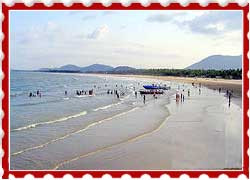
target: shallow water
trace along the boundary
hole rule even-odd
[[[82,153],[88,149],[83,148],[75,136],[87,133],[94,128],[108,124],[108,121],[119,121],[127,115],[139,113],[145,115],[140,108],[145,106],[140,95],[136,98],[134,94],[134,90],[138,91],[142,86],[143,83],[155,83],[155,80],[146,80],[131,78],[106,77],[102,76],[78,74],[59,74],[32,72],[23,72],[11,71],[11,78],[10,115],[10,128],[11,132],[10,137],[11,168],[16,169],[40,169],[53,168],[52,164],[67,157]],[[156,115],[152,122],[146,127],[141,121],[141,130],[138,123],[137,126],[138,131],[131,130],[131,133],[142,133],[156,123],[160,114],[156,113]],[[83,95],[79,96],[75,95],[76,90],[87,90],[94,89],[94,96]],[[118,138],[117,142],[125,137],[130,138],[129,134],[130,130],[121,130],[130,126],[128,124],[118,130],[124,133],[122,137]],[[107,94],[107,89],[116,90],[125,94],[118,99],[114,94]],[[42,96],[32,97],[28,97],[29,92],[36,93],[37,89],[41,92]],[[72,146],[78,147],[76,154],[67,152],[67,146],[72,150]],[[86,140],[82,140],[83,145],[91,144]],[[152,100],[152,96],[147,97],[147,104]],[[117,135],[113,134],[114,138],[109,139],[113,142]],[[40,158],[43,153],[47,154],[41,159],[35,159]],[[138,118],[135,116],[130,116],[129,119]],[[50,162],[44,162],[47,157]],[[104,146],[99,143],[98,148]],[[67,96],[63,92],[68,91]],[[61,157],[56,160],[57,156]],[[102,133],[102,129],[98,132]],[[89,146],[94,150],[96,149]]]

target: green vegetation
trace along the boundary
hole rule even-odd
[[[69,70],[53,69],[49,69],[37,70],[39,71],[46,72],[67,73],[90,73],[111,74],[118,74],[145,75],[164,76],[168,76],[189,77],[193,77],[214,78],[235,79],[242,79],[242,69],[219,70],[201,70],[181,69],[140,69],[128,68],[124,69],[124,68],[119,70],[101,71],[90,71],[82,72],[78,70]]]
[[[199,70],[181,69],[135,69],[137,70],[120,72],[115,72],[115,74],[129,74],[146,75],[165,76],[170,76],[189,77],[195,77],[212,78],[216,78],[235,79],[242,79],[242,69],[238,69],[222,70]],[[113,74],[113,72],[109,72],[107,73]]]

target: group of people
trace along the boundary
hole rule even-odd
[[[118,90],[112,90],[108,89],[107,92],[107,94],[111,94],[112,96],[112,94],[116,95],[116,96],[119,100],[120,96],[124,96],[126,94],[124,92],[120,92],[119,94]]]
[[[233,94],[233,90],[229,90],[227,89],[225,93],[225,94],[228,99],[228,105],[230,108],[231,102],[231,101]],[[222,91],[222,88],[218,88],[219,95]],[[216,90],[215,88],[214,91]]]
[[[82,90],[76,90],[76,95],[80,96],[83,95],[87,95],[87,91],[88,92],[88,95],[93,95],[93,89],[86,91]],[[67,95],[67,91],[65,91],[65,95]]]
[[[229,90],[227,89],[225,93],[227,94],[225,94],[228,99],[228,104],[230,108],[231,102],[231,101],[233,94],[233,90]],[[219,94],[222,93],[222,89],[223,90],[220,86],[218,89],[214,88],[214,91],[218,90]],[[201,95],[201,83],[199,83],[199,95]],[[177,99],[179,99],[179,94],[176,94],[176,100],[177,102],[178,100]],[[188,96],[190,96],[190,90],[188,90]],[[195,86],[194,82],[193,81],[192,86]],[[184,94],[183,96],[183,102],[184,100]]]
[[[184,94],[180,93],[181,94],[177,93],[176,94],[176,102],[179,102],[181,99],[181,102],[184,102],[185,98]]]
[[[177,91],[176,96],[176,102],[180,102],[178,101],[184,102],[185,98],[184,92],[185,92],[184,88],[181,93],[180,91],[180,95]],[[187,92],[189,98],[190,95],[190,90],[189,88]]]
[[[35,91],[37,92],[31,92],[29,93],[29,97],[41,97],[42,95],[40,90]]]
[[[176,102],[180,102],[178,101],[184,102],[185,100],[185,95],[184,94],[185,90],[184,89],[180,92],[176,92]],[[199,83],[199,95],[201,95],[201,83]],[[190,89],[188,89],[187,94],[189,98],[190,96]],[[195,86],[194,82],[193,84],[192,82],[192,86]],[[179,85],[178,88],[179,89],[180,89]]]

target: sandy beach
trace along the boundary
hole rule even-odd
[[[220,87],[222,90],[222,92],[226,92],[226,90],[229,90],[234,92],[232,101],[239,106],[242,107],[242,80],[225,79],[209,78],[197,78],[185,77],[165,76],[161,76],[143,75],[123,75],[115,74],[110,76],[125,77],[130,77],[146,79],[152,79],[166,81],[172,82],[187,83],[189,84],[194,83],[198,86],[200,82],[201,84],[201,85],[213,90],[218,90]],[[97,74],[95,75],[99,75],[101,74]]]
[[[242,168],[242,159],[241,155],[242,149],[242,141],[241,137],[242,129],[242,109],[233,103],[229,109],[227,99],[219,93],[206,88],[202,88],[202,95],[198,95],[198,90],[194,88],[192,91],[191,96],[186,98],[185,102],[181,103],[176,103],[174,95],[170,97],[170,103],[165,106],[168,113],[165,119],[153,128],[142,133],[133,136],[124,141],[121,141],[112,145],[104,147],[90,153],[84,153],[77,157],[64,161],[56,167],[60,169],[77,169],[81,166],[87,169],[136,169],[140,170],[147,169],[157,170],[170,169],[174,170],[187,169],[200,169],[204,170],[225,169],[231,168],[238,169]],[[123,129],[124,120],[115,127],[110,121],[109,131],[105,135],[105,139],[112,139],[112,137],[125,133],[122,131],[113,133],[111,129]],[[136,118],[126,118],[126,123],[131,122],[131,128],[137,127],[136,122],[141,119],[137,113]],[[154,107],[158,105],[162,106],[163,99],[155,101]],[[152,109],[149,104],[144,109]],[[145,120],[145,127],[147,125]]]
[[[200,83],[205,86],[209,88],[218,90],[220,87],[224,91],[227,89],[232,90],[234,91],[236,96],[239,97],[243,96],[242,95],[242,80],[223,79],[211,78],[198,78],[184,77],[166,76],[160,76],[142,75],[120,75],[116,74],[118,75],[113,75],[111,76],[125,77],[129,77],[154,79],[159,80],[170,81],[185,83],[194,83],[197,85]]]

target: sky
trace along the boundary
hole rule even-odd
[[[211,55],[241,55],[243,51],[242,15],[242,11],[200,11],[196,10],[176,11],[171,10],[123,11],[105,11],[101,10],[97,11],[28,11],[12,10],[10,13],[10,63],[11,69],[22,69],[31,70],[49,67],[49,68],[58,67],[68,64],[72,64],[80,66],[86,66],[96,63],[110,65],[114,67],[124,65],[131,66],[137,68],[184,68],[205,58]]]

